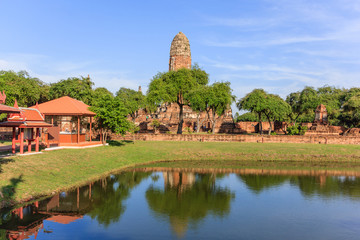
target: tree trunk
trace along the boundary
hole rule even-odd
[[[271,135],[272,127],[272,123],[270,117],[266,114],[265,114],[268,120],[269,124],[269,128],[268,135]]]
[[[178,129],[177,134],[182,134],[183,124],[183,104],[178,104],[180,108],[179,117]]]
[[[199,128],[200,124],[200,112],[198,112],[197,115],[197,121],[196,132],[199,133],[199,130],[200,126]]]
[[[214,110],[212,114],[213,115],[212,118],[213,116],[212,123],[212,134],[215,134],[215,128],[216,118],[216,114]]]
[[[261,117],[261,113],[258,113],[259,117],[259,126],[260,134],[263,135],[262,122]]]

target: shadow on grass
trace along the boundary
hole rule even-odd
[[[2,173],[3,172],[2,167],[2,165],[9,164],[7,163],[14,162],[14,160],[9,158],[1,158],[0,156],[0,173]]]
[[[134,141],[128,140],[109,140],[106,142],[110,145],[108,146],[123,146],[127,144],[134,144]]]
[[[16,189],[19,183],[23,182],[23,176],[22,174],[17,178],[11,178],[10,180],[10,184],[2,187],[0,189],[0,204],[1,202],[1,201],[5,201],[6,203],[10,203],[14,200],[13,197],[15,195],[16,191]],[[1,207],[1,203],[0,205]]]

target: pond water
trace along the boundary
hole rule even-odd
[[[21,208],[0,212],[0,239],[183,239],[337,239],[360,239],[360,178],[348,176],[308,175],[301,174],[289,175],[278,172],[274,174],[264,174],[261,170],[246,174],[208,172],[204,173],[189,171],[128,171],[113,175],[69,192],[63,192],[42,201],[35,202]]]

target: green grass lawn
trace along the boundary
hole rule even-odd
[[[241,167],[272,168],[278,167],[295,169],[312,168],[324,168],[349,169],[353,171],[360,171],[360,146],[354,145],[328,145],[306,144],[274,143],[266,143],[206,142],[163,142],[139,141],[134,144],[126,142],[113,142],[112,146],[83,149],[70,149],[45,152],[39,155],[19,156],[0,159],[0,190],[3,196],[0,195],[0,201],[7,202],[23,200],[50,194],[54,192],[80,185],[124,168],[142,164],[164,161],[189,160],[196,162],[196,166],[205,166],[228,167],[236,164]],[[215,159],[218,164],[213,164]],[[180,162],[175,166],[180,167]]]
[[[8,140],[0,140],[0,146],[5,146],[12,145],[12,141]]]

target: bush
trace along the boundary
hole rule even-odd
[[[292,126],[287,127],[287,135],[304,135],[307,130],[307,127],[305,126],[300,126],[299,124],[295,124]]]
[[[192,133],[191,128],[190,127],[186,127],[185,129],[185,133],[186,132],[190,134]]]

